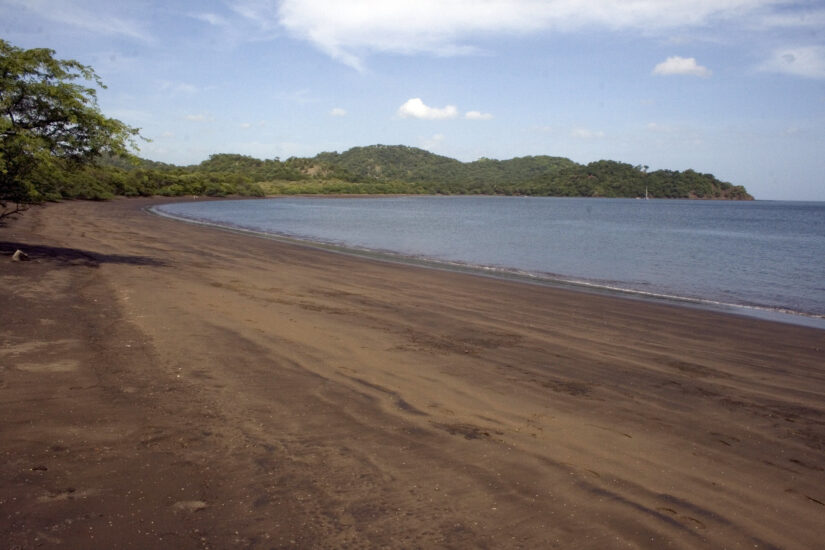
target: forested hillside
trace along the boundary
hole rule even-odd
[[[411,147],[375,145],[367,147],[356,147],[342,153],[326,152],[311,158],[298,158],[262,160],[238,154],[217,154],[197,165],[177,166],[138,159],[133,162],[107,157],[96,165],[79,170],[63,169],[57,162],[44,166],[34,174],[45,200],[68,198],[106,199],[115,196],[159,195],[256,196],[287,194],[478,194],[607,197],[642,197],[646,193],[652,198],[752,199],[744,187],[720,181],[712,175],[688,170],[682,172],[669,170],[647,171],[646,167],[605,160],[582,165],[565,158],[548,156],[531,156],[504,160],[482,159],[467,163]]]
[[[429,193],[456,194],[486,194],[601,197],[636,197],[645,196],[665,198],[751,199],[744,187],[720,181],[710,174],[701,174],[689,169],[683,172],[668,170],[647,172],[647,168],[614,161],[603,160],[581,165],[562,157],[540,156],[521,157],[503,161],[483,158],[473,162],[465,163],[412,147],[375,145],[368,147],[355,147],[343,153],[323,153],[312,159],[320,164],[334,166],[359,181],[402,182]]]
[[[368,147],[355,147],[343,153],[322,153],[313,158],[316,162],[339,167],[360,181],[397,181],[418,186],[431,193],[456,194],[461,193],[488,194],[507,193],[516,185],[541,177],[555,174],[565,168],[571,168],[578,165],[568,159],[548,156],[524,157],[502,161],[483,158],[470,163],[465,163],[416,148],[404,146],[389,146],[377,145]]]

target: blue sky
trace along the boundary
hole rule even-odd
[[[759,199],[825,200],[825,2],[758,0],[212,0],[200,1],[0,0],[0,37],[21,48],[45,47],[95,68],[108,87],[98,94],[101,110],[141,130],[152,141],[141,146],[141,157],[179,164],[199,163],[213,153],[240,153],[262,158],[305,156],[379,143],[417,146],[464,161],[544,154],[567,157],[582,163],[605,159],[679,170],[691,168],[746,187]]]

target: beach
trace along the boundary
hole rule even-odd
[[[158,217],[143,209],[171,199],[121,199],[108,202],[67,202],[29,210],[0,231],[0,538],[11,548],[345,548],[816,548],[825,538],[825,331],[664,303],[379,261]],[[17,248],[27,253],[30,261],[11,261]]]

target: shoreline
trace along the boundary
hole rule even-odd
[[[538,273],[422,257],[411,256],[396,252],[355,247],[287,235],[256,230],[167,213],[156,208],[168,203],[163,201],[146,208],[148,213],[174,220],[248,235],[331,252],[413,266],[450,271],[491,278],[554,287],[562,289],[624,297],[637,300],[644,300],[716,312],[825,330],[825,316],[780,308],[748,304],[734,304],[698,297],[683,296],[644,291],[590,280],[569,278],[561,275]],[[326,199],[349,198],[380,198],[384,196],[354,197],[343,195],[339,196],[301,196],[301,198],[321,198]],[[205,200],[246,200],[246,198],[230,198]],[[263,199],[285,198],[278,196]],[[188,202],[186,199],[172,202]]]
[[[148,215],[143,209],[168,198],[62,203],[31,210],[0,231],[1,332],[0,351],[0,536],[13,548],[65,547],[290,548],[344,547],[639,548],[753,547],[812,548],[821,542],[825,503],[825,336],[821,330],[681,306],[378,261]],[[11,262],[15,248],[25,249],[32,261]]]

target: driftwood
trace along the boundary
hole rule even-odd
[[[12,256],[12,260],[15,261],[27,261],[30,259],[28,255],[21,250],[17,249]]]

